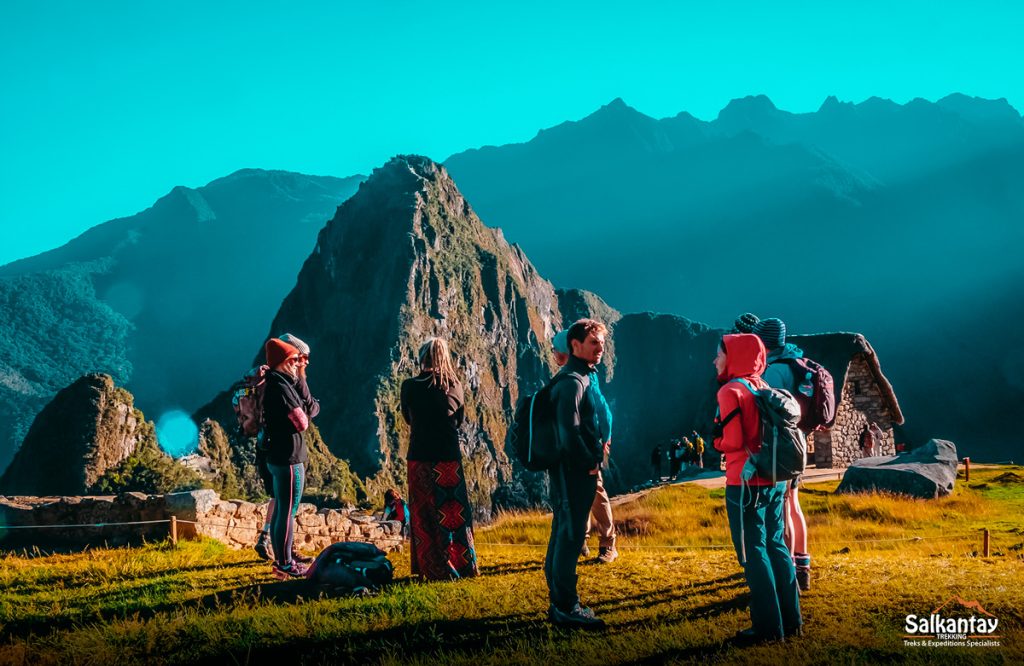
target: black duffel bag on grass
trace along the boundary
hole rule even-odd
[[[339,542],[326,547],[317,557],[307,572],[307,578],[310,582],[332,588],[343,588],[355,593],[376,590],[392,581],[394,572],[393,566],[387,558],[386,553],[373,544],[357,542]]]

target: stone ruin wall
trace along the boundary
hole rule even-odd
[[[861,435],[872,420],[883,430],[882,442],[876,444],[873,456],[896,455],[891,412],[864,354],[856,354],[849,365],[834,426],[830,430],[813,433],[814,460],[817,467],[824,468],[830,467],[841,468],[849,467],[855,460],[865,457],[861,444]],[[855,393],[855,386],[859,386],[859,393]]]
[[[114,496],[34,497],[0,497],[0,548],[13,548],[30,546],[72,548],[109,545],[120,546],[167,539],[170,525],[166,522],[132,525],[115,525],[111,523],[165,521],[174,515],[177,519],[178,538],[210,537],[236,549],[251,547],[265,521],[267,505],[238,500],[222,500],[213,489],[162,495],[147,495],[135,492]],[[388,552],[402,549],[404,541],[399,521],[384,521],[358,510],[319,509],[311,504],[300,504],[296,521],[295,548],[313,554],[335,542],[348,541],[369,542]],[[27,529],[6,529],[2,526],[90,525],[86,527]]]

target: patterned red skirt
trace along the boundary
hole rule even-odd
[[[479,572],[472,531],[472,511],[469,504],[466,482],[460,461],[440,462],[408,461],[408,474],[411,539],[410,544],[412,573],[430,580],[445,580],[477,576]]]

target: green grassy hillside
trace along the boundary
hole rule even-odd
[[[267,565],[248,552],[232,552],[210,541],[50,556],[6,555],[0,568],[0,663],[102,664],[202,662],[240,664],[282,659],[290,663],[606,663],[711,661],[723,663],[872,663],[891,660],[906,663],[1020,663],[1024,658],[1024,525],[1024,467],[975,469],[970,485],[961,481],[952,497],[929,501],[880,496],[833,496],[835,481],[810,484],[803,491],[814,559],[814,588],[803,596],[806,636],[780,644],[738,650],[727,639],[748,623],[746,588],[729,543],[721,491],[692,486],[662,488],[616,507],[622,557],[612,565],[581,564],[580,594],[610,626],[606,632],[583,634],[555,629],[544,620],[547,598],[541,570],[548,518],[538,513],[504,515],[494,526],[476,531],[483,576],[475,580],[430,584],[408,581],[408,555],[393,554],[400,581],[373,598],[330,597],[300,583],[273,582]],[[904,619],[907,614],[926,615],[953,596],[978,603],[1000,620],[999,648],[932,648],[903,646]],[[991,530],[992,555],[981,557],[981,528]]]

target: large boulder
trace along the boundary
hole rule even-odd
[[[900,455],[866,458],[856,461],[847,470],[836,492],[845,493],[884,491],[928,499],[952,494],[957,473],[958,456],[954,443],[946,440],[933,439],[923,446]]]

